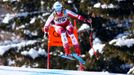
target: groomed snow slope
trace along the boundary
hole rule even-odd
[[[51,69],[44,69],[30,68],[24,68],[20,67],[22,68],[15,67],[1,66],[0,67],[0,75],[126,75],[124,74],[117,74],[105,72],[94,72],[80,71],[66,70]]]

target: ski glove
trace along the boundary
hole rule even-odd
[[[48,30],[50,28],[46,26],[45,25],[43,30],[45,34],[45,32],[48,33]]]

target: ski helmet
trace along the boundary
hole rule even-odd
[[[54,3],[53,8],[56,12],[61,12],[62,10],[62,4],[58,1]]]

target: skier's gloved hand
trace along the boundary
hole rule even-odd
[[[45,26],[44,26],[43,30],[45,34],[46,32],[47,34],[49,27]]]
[[[48,38],[48,33],[46,32],[44,32],[44,34],[43,38],[46,39]]]
[[[84,22],[91,24],[92,23],[92,19],[85,19]]]

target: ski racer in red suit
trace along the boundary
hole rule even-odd
[[[44,26],[44,29],[43,29],[45,33],[47,33],[51,22],[53,21],[54,23],[54,25],[53,25],[55,29],[55,31],[59,34],[60,34],[63,45],[65,52],[66,55],[70,54],[70,48],[68,44],[68,41],[66,33],[68,34],[71,39],[73,45],[76,53],[79,55],[80,55],[80,47],[78,41],[73,33],[73,26],[69,19],[69,17],[76,18],[79,20],[90,23],[93,21],[89,20],[88,20],[83,17],[82,16],[75,13],[69,10],[65,9],[63,9],[63,7],[61,3],[57,1],[58,2],[55,2],[53,6],[54,12],[52,12],[52,13],[48,18]]]

